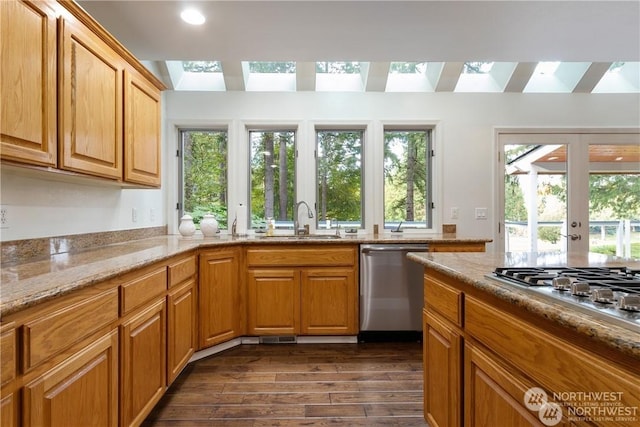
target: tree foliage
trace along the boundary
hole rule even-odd
[[[428,183],[429,172],[428,167],[428,145],[429,132],[421,130],[417,131],[385,131],[385,142],[384,153],[385,157],[384,170],[385,222],[414,221],[426,222],[427,217]]]
[[[250,131],[251,147],[251,208],[252,222],[257,223],[263,222],[268,218],[273,218],[277,220],[285,220],[292,219],[292,213],[294,200],[295,182],[295,156],[294,131]]]
[[[336,219],[340,221],[362,221],[362,131],[318,131],[317,136],[317,152],[318,218],[320,222],[329,219]]]
[[[604,212],[610,210],[616,219],[640,219],[640,175],[632,175],[592,174],[590,177],[590,212]]]
[[[211,213],[215,216],[221,226],[227,226],[227,133],[220,131],[182,131],[183,151],[183,212],[194,216],[194,221],[197,225],[204,214]]]

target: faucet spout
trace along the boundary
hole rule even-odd
[[[299,218],[299,207],[302,205],[306,205],[308,218],[313,218],[313,212],[309,205],[304,201],[300,201],[295,205],[294,212],[294,235],[303,234],[308,234],[308,228],[300,228],[299,223],[300,225]]]

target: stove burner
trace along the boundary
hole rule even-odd
[[[612,316],[640,327],[640,269],[634,269],[626,267],[587,267],[583,268],[567,267],[501,267],[496,269],[490,277],[505,282],[524,286],[539,294],[544,294],[555,300],[560,300],[563,304],[587,310],[587,312],[597,311],[607,316]]]

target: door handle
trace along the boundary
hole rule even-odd
[[[572,234],[568,235],[561,235],[564,237],[570,238],[572,241],[581,240],[581,235],[577,234]]]

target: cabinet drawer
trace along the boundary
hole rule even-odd
[[[531,324],[526,323],[510,315],[503,313],[476,299],[467,296],[465,300],[465,330],[508,362],[524,372],[531,373],[533,381],[550,392],[583,392],[587,397],[597,392],[615,392],[616,404],[628,408],[640,408],[640,377],[619,367],[610,361],[597,356],[559,339]],[[578,405],[583,407],[590,403],[577,401]]]
[[[448,320],[458,326],[462,326],[463,321],[462,316],[463,293],[460,291],[444,283],[433,277],[429,273],[424,275],[424,302],[425,306],[441,315]]]
[[[122,315],[126,314],[135,308],[159,295],[167,289],[167,270],[165,265],[121,285],[122,289],[121,296]]]
[[[353,266],[356,262],[356,251],[354,247],[348,246],[335,246],[331,247],[323,246],[314,246],[298,245],[300,246],[274,247],[263,247],[247,249],[247,263],[249,267],[260,266],[274,266],[291,267],[314,266]]]
[[[71,303],[61,309],[40,315],[37,319],[25,323],[22,329],[22,338],[24,358],[23,363],[25,372],[58,353],[83,338],[96,331],[100,328],[118,319],[118,292],[116,287],[99,294],[83,299],[75,303]]]
[[[181,283],[190,278],[196,274],[196,259],[195,255],[177,261],[173,263],[168,266],[169,283],[168,287],[172,287]]]
[[[14,379],[16,375],[16,365],[17,361],[16,344],[16,331],[13,322],[5,325],[0,328],[0,384],[4,384]]]

